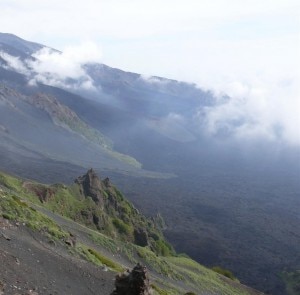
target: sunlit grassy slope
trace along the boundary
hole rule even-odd
[[[24,223],[33,230],[41,232],[50,240],[64,244],[71,236],[70,230],[64,228],[66,223],[73,224],[75,233],[78,237],[75,247],[68,246],[71,253],[99,266],[105,265],[113,271],[119,272],[139,262],[146,265],[151,273],[151,278],[154,294],[166,295],[171,294],[184,294],[189,291],[195,294],[217,294],[228,295],[259,294],[234,281],[230,280],[201,265],[184,255],[178,255],[171,251],[159,254],[153,252],[150,246],[142,247],[128,242],[121,235],[117,238],[108,237],[94,228],[88,228],[83,225],[77,224],[70,220],[72,213],[77,211],[76,205],[83,208],[87,201],[78,199],[78,192],[75,187],[67,187],[63,185],[54,186],[69,193],[59,193],[50,204],[42,203],[36,196],[27,190],[24,184],[28,182],[0,172],[0,216],[7,219]],[[65,217],[55,218],[55,212],[67,216]],[[43,187],[43,185],[35,183],[35,185]],[[127,200],[128,206],[132,206]],[[80,239],[82,234],[84,238]]]

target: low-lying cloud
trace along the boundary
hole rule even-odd
[[[232,137],[246,141],[256,139],[262,139],[270,141],[285,142],[298,145],[300,144],[300,133],[299,129],[300,123],[300,118],[299,114],[300,106],[299,85],[296,78],[268,79],[261,77],[243,83],[239,81],[225,82],[219,85],[215,84],[212,88],[218,100],[216,105],[199,110],[197,117],[204,126],[205,131],[210,135],[228,138]]]
[[[23,74],[28,74],[29,71],[22,61],[17,57],[10,55],[3,51],[0,51],[0,58],[2,58],[6,63],[7,64],[2,66],[7,69],[11,69]]]
[[[93,43],[88,42],[77,46],[70,46],[65,48],[63,52],[60,52],[47,47],[44,47],[33,54],[31,59],[22,60],[19,58],[8,54],[4,52],[0,52],[0,57],[8,64],[3,66],[14,70],[27,76],[30,85],[35,85],[38,83],[71,89],[96,90],[91,77],[86,72],[84,68],[86,64],[100,61],[102,56],[100,48]]]
[[[42,83],[50,85],[77,89],[82,88],[88,90],[93,90],[94,88],[93,81],[83,68],[86,63],[99,62],[102,56],[101,51],[94,43],[88,42],[78,46],[66,47],[63,52],[55,51],[49,48],[45,47],[32,55],[36,60],[27,61],[28,66],[30,67],[35,74],[30,81],[31,84],[38,83]]]
[[[217,77],[208,71],[199,78],[198,84],[201,89],[212,91],[217,98],[217,104],[210,106],[202,107],[197,110],[194,120],[198,121],[198,126],[210,136],[229,139],[235,138],[246,142],[250,140],[257,139],[287,143],[300,146],[300,117],[299,112],[300,108],[299,73],[297,66],[284,68],[282,65],[277,67],[273,66],[268,73],[261,73],[246,71],[236,71],[235,77],[225,75],[224,69],[220,68],[221,76]],[[101,50],[94,43],[85,43],[79,46],[67,47],[62,53],[46,47],[33,54],[32,59],[23,61],[19,58],[0,51],[0,57],[7,63],[1,66],[20,72],[28,77],[29,84],[33,85],[40,83],[75,90],[98,90],[84,68],[85,64],[101,61]],[[141,75],[141,79],[146,82],[161,87],[168,87],[168,80],[160,79],[156,77]],[[180,114],[171,114],[165,120],[165,126],[170,126],[169,121],[175,122],[183,120]]]

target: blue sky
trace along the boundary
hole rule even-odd
[[[93,61],[99,61],[118,68],[148,75],[157,75],[197,83],[200,87],[214,91],[217,96],[226,93],[233,97],[232,104],[227,106],[226,113],[229,116],[236,112],[236,108],[242,109],[245,115],[252,112],[259,120],[263,137],[265,129],[278,124],[283,127],[288,140],[293,143],[300,143],[299,127],[300,123],[300,97],[299,93],[300,77],[300,30],[299,25],[300,13],[299,0],[212,0],[208,1],[190,0],[84,0],[47,1],[33,0],[0,0],[0,31],[12,33],[26,39],[42,43],[61,50],[78,50]],[[225,114],[214,114],[219,117]]]

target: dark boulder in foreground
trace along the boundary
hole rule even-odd
[[[147,269],[143,266],[138,263],[133,269],[131,272],[129,270],[123,273],[116,276],[115,285],[115,290],[110,294],[113,295],[149,295],[151,294],[150,289],[149,277]]]

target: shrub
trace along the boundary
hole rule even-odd
[[[161,239],[160,239],[156,241],[155,242],[153,246],[154,249],[153,249],[156,254],[164,256],[170,256],[170,255],[174,254],[174,250],[173,250],[172,246],[165,241]]]
[[[90,249],[89,247],[88,252],[93,255],[103,264],[110,268],[120,272],[124,271],[123,270],[123,269],[120,265],[116,263],[104,256],[99,253],[93,249]]]
[[[152,289],[156,291],[156,293],[158,293],[160,295],[168,295],[170,294],[166,291],[160,288],[156,285],[155,284],[151,284]]]
[[[224,275],[224,276],[233,280],[237,280],[236,279],[232,272],[219,266],[215,266],[211,268],[213,269],[212,270],[222,275]]]
[[[113,224],[120,234],[130,235],[132,232],[132,230],[131,226],[125,223],[121,220],[117,218],[114,218],[112,222],[113,222]]]

